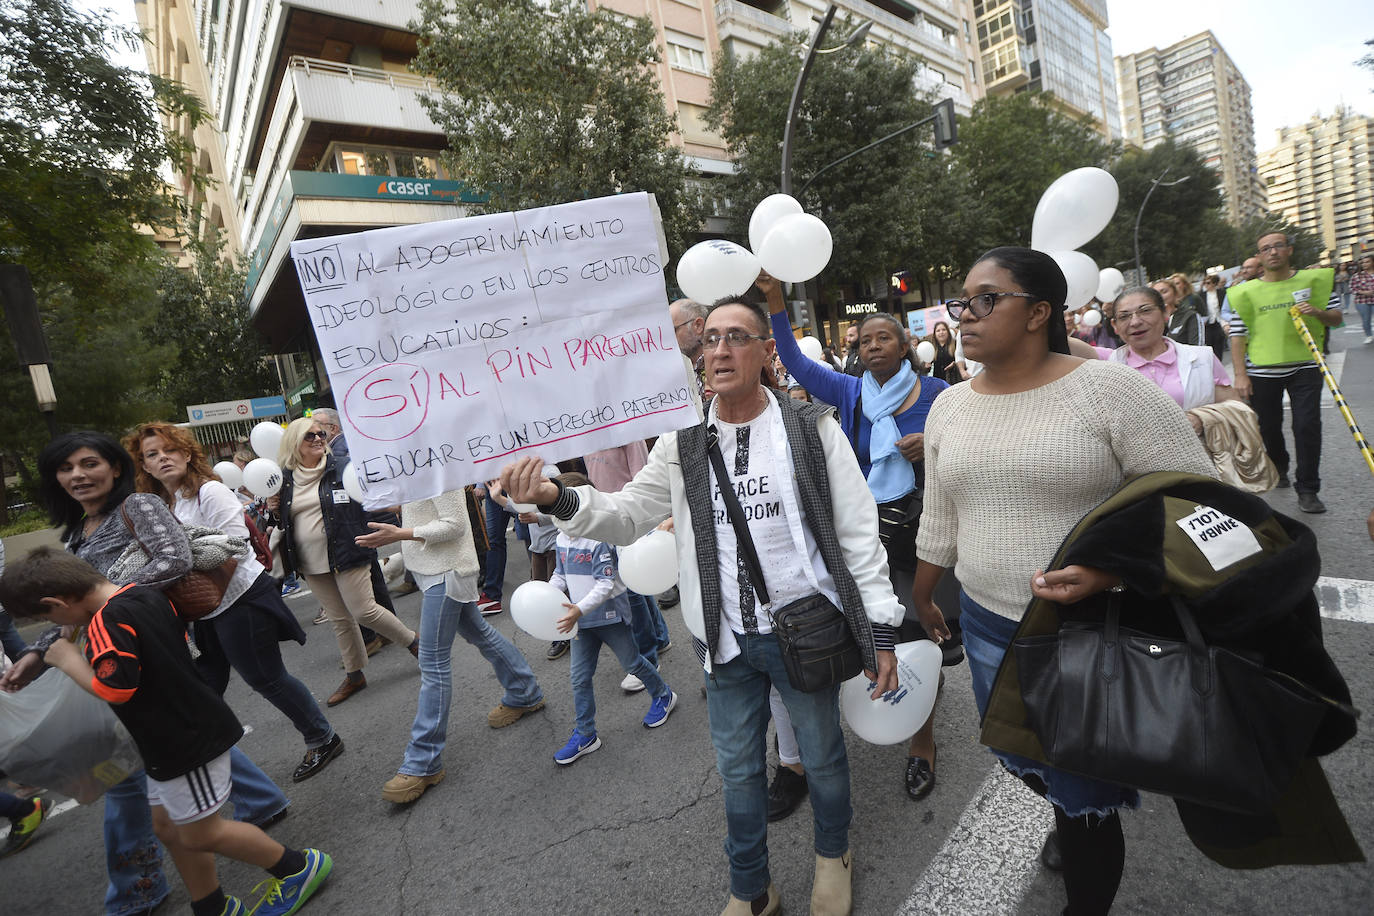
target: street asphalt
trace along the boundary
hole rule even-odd
[[[454,649],[454,696],[445,757],[447,779],[410,807],[394,807],[379,795],[400,762],[415,708],[419,677],[413,659],[398,645],[376,655],[366,670],[369,688],[327,713],[346,743],[346,752],[319,776],[300,785],[289,782],[303,745],[280,715],[235,678],[227,698],[251,731],[240,746],[287,790],[292,812],[270,832],[286,845],[322,847],[335,858],[334,874],[306,911],[353,916],[380,914],[714,914],[720,911],[728,889],[721,790],[709,739],[701,674],[677,609],[665,612],[675,642],[661,669],[681,701],[665,726],[651,731],[640,725],[649,697],[621,693],[619,667],[607,651],[596,677],[601,750],[564,769],[551,760],[574,725],[567,659],[545,660],[546,645],[515,629],[507,612],[489,619],[527,655],[547,697],[547,708],[501,731],[487,727],[486,711],[501,698],[499,684],[476,650],[459,640]],[[1039,849],[1050,820],[1048,806],[998,772],[976,738],[976,717],[966,664],[951,668],[936,714],[938,783],[928,799],[913,803],[903,792],[904,748],[872,746],[851,735],[855,914],[1059,913],[1065,902],[1061,880],[1039,866]],[[1169,799],[1147,795],[1141,810],[1124,815],[1128,859],[1115,913],[1368,914],[1374,875],[1368,864],[1230,872],[1202,857],[1185,838]],[[1302,516],[1290,489],[1268,495],[1275,508],[1312,526],[1322,547],[1326,643],[1363,710],[1374,709],[1374,551],[1364,521],[1374,503],[1374,482],[1336,409],[1323,409],[1325,516]],[[66,809],[45,825],[29,849],[0,863],[0,914],[99,914],[105,882],[100,828],[102,805]],[[1364,849],[1374,849],[1374,742],[1367,728],[1323,762],[1338,800]],[[806,913],[813,865],[809,803],[770,829],[771,868],[787,913]],[[341,681],[338,650],[328,628],[310,626],[318,604],[306,594],[288,600],[310,637],[306,646],[282,645],[288,666],[323,701]],[[1337,330],[1332,347],[1344,391],[1365,431],[1374,433],[1374,345],[1362,346],[1358,329]],[[262,875],[248,866],[224,862],[220,873],[225,891],[247,897]],[[523,549],[512,537],[506,595],[528,576]],[[159,913],[189,913],[188,897],[167,860],[173,892]],[[412,627],[418,623],[419,595],[397,598],[399,615]]]

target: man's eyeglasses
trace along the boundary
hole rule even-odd
[[[322,442],[327,440],[327,433],[320,431],[311,431],[304,434],[303,441],[320,441]]]
[[[957,299],[949,300],[944,304],[950,317],[956,321],[961,321],[965,312],[970,312],[974,318],[981,320],[988,317],[993,310],[998,300],[1004,297],[1016,297],[1034,301],[1040,297],[1029,294],[1018,292],[986,292],[964,299]]]
[[[729,348],[737,348],[745,346],[754,340],[764,341],[770,338],[766,335],[749,334],[743,331],[731,330],[724,334],[714,331],[707,332],[703,337],[703,344],[708,349],[715,349],[723,339]]]
[[[693,323],[696,319],[693,317],[686,320],[682,322],[673,325],[675,331],[680,328],[689,324]]]
[[[1273,244],[1259,248],[1259,254],[1265,254],[1276,251],[1281,251],[1291,247],[1291,246],[1286,243],[1282,243],[1278,244]]]
[[[1130,311],[1116,313],[1111,319],[1114,324],[1123,326],[1129,323],[1132,318],[1138,315],[1143,319],[1147,319],[1152,315],[1160,311],[1158,307],[1152,304],[1148,304],[1137,307],[1137,309]]]

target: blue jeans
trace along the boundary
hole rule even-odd
[[[168,896],[169,890],[162,864],[163,850],[154,833],[146,790],[146,776],[142,770],[107,790],[105,798],[104,835],[107,870],[110,880],[105,897],[106,916],[123,916],[150,908]],[[236,746],[231,751],[231,810],[237,820],[259,824],[286,808],[289,802],[279,788]]]
[[[246,684],[280,711],[303,737],[307,748],[322,747],[334,738],[334,731],[309,689],[285,669],[279,646],[282,635],[279,622],[265,603],[282,601],[274,581],[264,573],[235,603],[218,616],[195,623],[196,645],[202,651],[196,665],[201,676],[222,696],[228,684],[230,669],[238,672]]]
[[[788,679],[775,635],[763,635],[736,635],[742,654],[723,664],[717,663],[706,678],[710,731],[723,784],[727,827],[725,850],[729,861],[731,894],[749,901],[764,893],[768,885],[766,734],[769,717],[769,688],[776,686],[791,717],[806,774],[812,806],[815,853],[826,858],[840,858],[849,848],[848,832],[851,818],[849,766],[840,722],[839,687],[807,694],[794,689]]]
[[[452,698],[451,655],[455,634],[474,645],[492,666],[505,692],[501,702],[509,707],[528,707],[543,701],[543,694],[526,659],[506,637],[487,623],[474,602],[457,602],[445,596],[445,585],[440,582],[426,590],[423,595],[419,633],[419,664],[422,677],[416,716],[399,773],[416,776],[431,776],[443,769],[442,758]]]
[[[1372,320],[1374,320],[1374,303],[1356,303],[1355,307],[1359,314],[1362,323],[1365,336],[1374,336],[1374,330],[1371,329]]]
[[[995,755],[1010,772],[1019,777],[1034,774],[1048,787],[1046,798],[1069,817],[1079,817],[1088,813],[1104,816],[1119,808],[1138,808],[1140,803],[1139,793],[1134,789],[1062,771],[1026,757],[994,751]],[[984,716],[995,679],[1003,658],[1019,626],[1019,622],[999,615],[978,604],[961,591],[960,606],[964,648],[968,659],[974,695],[980,718]]]
[[[643,595],[627,590],[631,613],[629,624],[640,654],[657,668],[659,648],[668,643],[670,638],[661,612],[653,596]]]
[[[491,498],[485,498],[483,502],[485,517],[485,528],[489,545],[485,558],[485,579],[481,591],[489,598],[499,601],[502,597],[507,554],[506,532],[511,516]]]
[[[655,698],[666,697],[671,692],[655,667],[639,653],[631,629],[621,621],[587,628],[579,628],[577,636],[571,643],[570,675],[574,698],[577,731],[586,738],[595,734],[595,701],[593,682],[602,644],[610,647],[626,672],[639,678],[650,695]]]

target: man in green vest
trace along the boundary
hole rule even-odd
[[[1278,487],[1289,487],[1289,457],[1283,434],[1283,394],[1287,392],[1291,407],[1296,460],[1295,478],[1300,510],[1310,513],[1327,511],[1318,496],[1321,443],[1320,399],[1323,380],[1314,360],[1287,310],[1296,304],[1310,333],[1319,346],[1324,343],[1327,329],[1344,323],[1339,298],[1334,292],[1334,274],[1330,268],[1296,270],[1289,264],[1294,248],[1284,232],[1269,232],[1257,240],[1263,274],[1228,291],[1228,302],[1234,314],[1230,328],[1236,393],[1249,399],[1258,419],[1266,451],[1280,473]]]

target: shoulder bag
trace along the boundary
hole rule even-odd
[[[738,551],[744,558],[753,587],[764,609],[770,613],[786,671],[792,687],[802,692],[811,693],[834,687],[858,674],[863,668],[862,655],[843,614],[824,594],[816,593],[796,600],[779,609],[773,609],[753,540],[726,470],[716,431],[713,426],[708,432],[708,453],[736,538]]]

